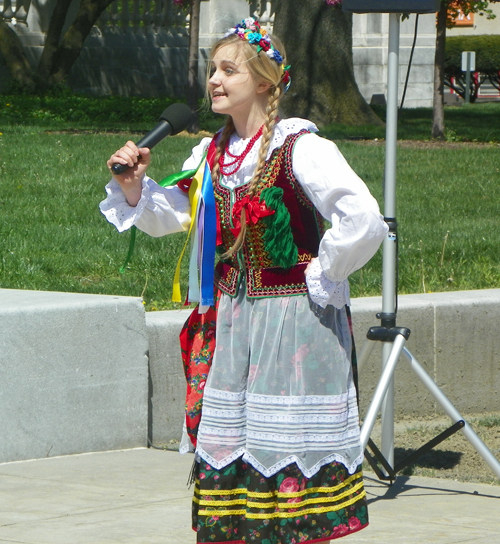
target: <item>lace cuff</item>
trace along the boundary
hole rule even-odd
[[[105,187],[107,198],[101,202],[99,206],[101,211],[108,221],[116,227],[119,232],[123,232],[131,228],[137,221],[145,208],[149,198],[150,190],[146,175],[142,182],[142,188],[141,199],[135,207],[130,206],[127,201],[125,195],[117,181],[113,178]]]
[[[349,285],[347,279],[339,281],[333,281],[327,278],[322,268],[318,258],[314,258],[311,262],[307,270],[306,277],[306,281],[310,298],[315,303],[324,309],[327,305],[331,305],[339,309],[343,308],[346,305],[350,305]]]

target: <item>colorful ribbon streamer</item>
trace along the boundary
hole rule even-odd
[[[204,307],[206,307],[214,305],[214,278],[215,256],[217,231],[216,220],[216,208],[211,173],[208,161],[206,161],[202,186],[202,198],[200,206],[198,223],[199,227],[199,255],[200,287],[201,291],[200,304],[200,313]]]
[[[187,238],[178,261],[174,276],[172,302],[181,302],[180,281],[180,273],[182,261],[187,247],[191,238],[191,251],[189,277],[189,301],[193,293],[196,298],[197,292],[197,283],[192,280],[198,276],[194,270],[197,265],[193,261],[194,255],[193,251],[197,246],[197,233],[196,224],[199,201],[205,168],[206,160],[206,156],[198,168],[193,178],[189,188],[188,195],[191,206],[191,220]]]
[[[214,275],[216,242],[217,232],[216,209],[209,163],[205,158],[194,176],[190,186],[188,194],[191,205],[191,221],[186,242],[180,256],[174,277],[173,302],[180,302],[180,272],[182,260],[188,243],[191,239],[191,251],[189,263],[189,281],[188,302],[200,302],[199,312],[203,313],[214,304]]]
[[[210,165],[206,154],[196,169],[175,173],[162,180],[159,184],[163,187],[167,187],[177,184],[181,181],[192,179],[189,186],[188,195],[191,206],[191,220],[186,241],[177,264],[174,276],[172,298],[172,302],[181,302],[180,277],[181,264],[188,244],[191,243],[189,266],[189,285],[188,298],[189,302],[200,302],[199,313],[203,313],[214,304],[214,280],[215,252],[217,240],[217,230],[216,209],[212,183]],[[120,270],[123,274],[128,266],[134,250],[137,229],[134,225],[131,229],[129,249],[124,263]]]

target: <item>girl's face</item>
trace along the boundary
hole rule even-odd
[[[211,74],[208,84],[208,89],[212,103],[212,110],[217,113],[230,115],[234,118],[248,117],[256,106],[260,104],[263,99],[267,102],[267,97],[262,94],[270,87],[265,83],[260,83],[255,80],[248,68],[247,63],[241,48],[233,44],[229,44],[220,48],[216,53],[212,61]]]

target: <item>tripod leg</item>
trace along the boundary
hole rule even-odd
[[[381,408],[381,451],[390,466],[394,467],[394,375],[392,374],[388,382],[385,394]],[[383,367],[384,369],[391,355],[393,347],[390,343],[384,343],[383,348]]]
[[[432,379],[418,362],[408,349],[404,348],[403,353],[410,363],[413,370],[429,391],[440,404],[444,410],[454,423],[464,419]],[[466,421],[462,431],[466,437],[476,450],[490,467],[499,479],[500,477],[500,463]]]
[[[360,436],[363,450],[365,450],[377,416],[389,386],[397,363],[406,342],[404,336],[398,334],[395,338],[391,352],[387,360],[369,408],[363,423]]]

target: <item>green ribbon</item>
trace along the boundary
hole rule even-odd
[[[198,165],[195,169],[178,172],[170,175],[165,178],[161,181],[159,183],[160,186],[165,187],[171,186],[175,184],[184,179],[190,179],[195,175],[197,171],[199,166]]]

